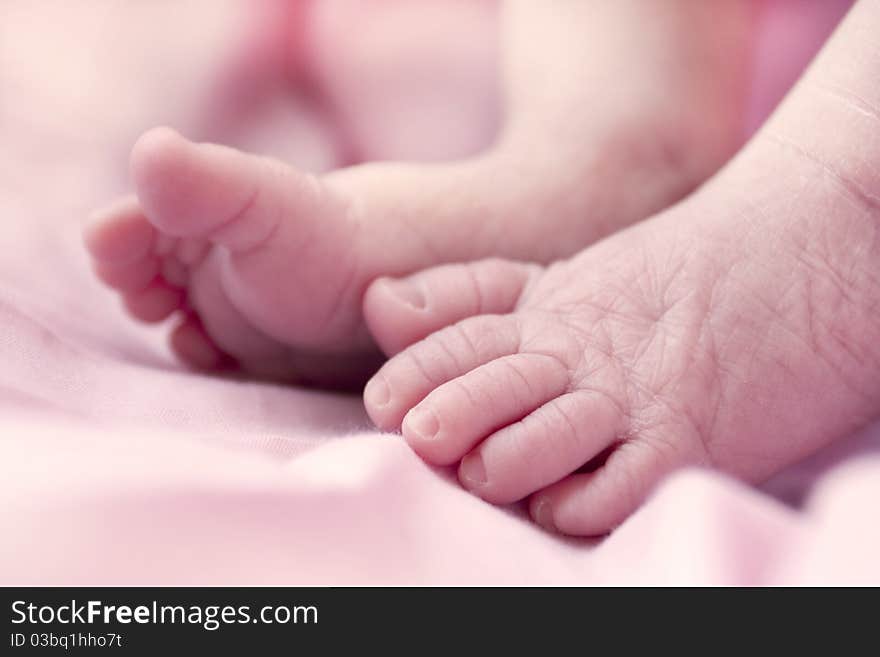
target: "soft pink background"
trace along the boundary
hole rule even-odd
[[[368,116],[345,135],[308,93],[291,92],[289,80],[270,71],[284,48],[254,48],[247,26],[261,22],[239,2],[119,2],[88,0],[57,3],[11,0],[0,5],[0,488],[0,584],[234,584],[283,583],[684,584],[879,583],[880,428],[872,428],[754,491],[713,472],[685,472],[670,479],[638,513],[603,543],[552,537],[529,523],[517,509],[495,509],[462,491],[448,473],[431,469],[418,460],[398,437],[371,432],[357,398],[201,376],[178,368],[163,345],[162,332],[133,324],[91,276],[78,238],[83,219],[93,207],[126,190],[126,151],[139,132],[159,122],[283,157],[305,167],[321,171],[351,157],[350,143],[369,131]],[[403,141],[388,125],[383,142],[360,139],[360,155],[381,154],[384,142],[396,156],[451,156],[477,146],[491,128],[493,94],[478,82],[491,72],[491,50],[473,43],[491,43],[491,11],[469,15],[467,30],[456,30],[461,15],[437,13],[405,75],[418,78],[420,60],[468,107],[484,108],[475,127],[456,122],[438,143]],[[756,125],[792,80],[845,6],[838,2],[784,0],[768,3],[756,48],[755,89],[749,124]],[[395,48],[411,49],[419,15],[399,14],[382,40],[368,49],[382,71],[367,91],[336,82],[340,94],[367,93],[383,84],[407,97],[394,77]],[[450,50],[483,63],[436,70]],[[325,17],[325,49],[333,44],[334,17]]]

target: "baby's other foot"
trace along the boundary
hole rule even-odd
[[[174,315],[177,324],[171,333],[171,346],[183,360],[196,367],[209,370],[234,366],[259,376],[334,385],[363,378],[376,364],[371,341],[359,323],[360,273],[367,255],[364,248],[355,248],[360,233],[353,206],[318,179],[273,160],[246,155],[226,147],[188,142],[167,128],[148,132],[133,149],[131,164],[137,195],[119,201],[96,215],[84,235],[98,278],[121,294],[128,313],[145,322],[160,322]]]

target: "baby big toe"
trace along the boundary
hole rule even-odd
[[[138,197],[150,222],[167,235],[206,241],[223,246],[234,252],[248,252],[270,239],[278,230],[283,218],[296,216],[301,233],[307,234],[315,222],[325,218],[326,208],[314,179],[276,161],[248,154],[217,144],[191,142],[168,128],[156,128],[144,134],[133,147],[130,160],[131,173]]]
[[[557,396],[541,406],[520,421],[500,429],[491,435],[463,459],[459,469],[459,477],[462,484],[479,496],[494,503],[507,503],[515,501],[556,482],[578,469],[616,441],[621,430],[622,422],[619,406],[603,395],[586,391],[578,391]]]
[[[130,161],[131,174],[139,198],[151,222],[165,234],[176,237],[205,236],[246,204],[254,189],[244,155],[240,156],[231,149],[213,145],[192,143],[168,128],[156,128],[145,133],[133,146]]]
[[[442,265],[402,278],[381,278],[374,281],[365,294],[363,308],[365,319],[376,342],[386,354],[393,355],[435,331],[471,316],[486,314],[503,314],[513,311],[527,284],[541,269],[537,266],[495,258],[471,263]]]

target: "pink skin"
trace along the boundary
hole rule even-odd
[[[365,298],[365,316],[377,341],[392,357],[366,387],[364,403],[379,428],[398,429],[417,453],[433,465],[457,464],[461,484],[490,502],[507,503],[529,497],[532,517],[544,527],[571,534],[596,535],[615,527],[642,502],[663,475],[686,464],[716,467],[748,481],[760,480],[875,418],[880,410],[880,178],[880,57],[876,38],[880,1],[864,0],[857,4],[797,88],[742,153],[701,190],[677,206],[546,269],[500,259],[435,268],[401,279],[374,281]]]
[[[152,323],[175,317],[171,343],[184,361],[204,369],[235,364],[255,375],[316,384],[358,386],[378,365],[381,355],[363,320],[362,299],[368,283],[380,275],[400,276],[431,265],[495,256],[549,262],[660,209],[683,196],[720,165],[739,144],[751,12],[747,3],[727,3],[723,22],[717,12],[684,0],[560,4],[551,11],[530,0],[509,0],[502,14],[506,108],[504,129],[492,147],[475,157],[447,164],[367,164],[316,177],[282,163],[211,144],[195,144],[166,129],[151,130],[135,144],[130,158],[135,195],[99,212],[85,236],[100,278],[119,291],[133,316]],[[324,74],[331,99],[347,95],[375,112],[364,86],[343,84],[343,77]],[[399,153],[407,151],[406,141],[387,136]],[[461,145],[477,137],[457,136]]]

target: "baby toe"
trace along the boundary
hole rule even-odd
[[[471,316],[486,314],[503,314],[513,311],[526,285],[540,270],[539,266],[496,259],[490,259],[472,263],[443,265],[401,278],[381,278],[374,282],[365,293],[363,308],[365,320],[380,348],[388,355],[395,354],[433,332]]]
[[[463,459],[459,469],[459,478],[464,486],[483,498],[494,503],[509,503],[520,499],[563,478],[582,466],[617,440],[622,428],[623,419],[619,407],[606,396],[594,392],[578,391],[553,398],[520,421],[505,427],[494,433]]]
[[[162,280],[157,278],[144,289],[124,296],[124,301],[126,308],[131,315],[144,322],[153,323],[162,321],[181,308],[184,301],[184,294],[182,290],[170,286]]]
[[[218,348],[206,332],[199,319],[191,314],[182,319],[170,334],[170,345],[175,354],[184,362],[195,368],[208,371],[224,369],[231,367],[233,363],[233,359]]]
[[[625,520],[646,498],[657,483],[673,468],[670,463],[659,457],[657,450],[636,442],[628,442],[620,445],[609,457],[605,464],[594,472],[585,474],[574,474],[534,494],[530,501],[530,514],[538,524],[551,531],[580,536],[597,536],[609,532]]]
[[[154,257],[147,257],[145,259],[127,264],[120,264],[104,262],[94,262],[93,269],[95,275],[106,285],[122,293],[131,294],[146,289],[160,272],[160,264],[158,259]]]
[[[86,248],[94,260],[98,262],[119,267],[144,260],[150,253],[156,237],[156,231],[144,216],[136,197],[126,197],[93,215],[83,232],[83,237]]]
[[[457,461],[488,435],[512,422],[519,420],[539,406],[563,393],[569,385],[569,371],[556,359],[538,354],[515,354],[494,360],[436,388],[422,401],[406,414],[402,426],[403,435],[415,451],[424,459],[434,464],[447,465]]]
[[[368,383],[364,391],[364,401],[368,414],[377,426],[386,430],[394,430],[400,427],[405,414],[437,387],[490,361],[516,353],[520,343],[518,326],[511,316],[487,315],[468,319],[446,328],[413,345],[387,362]]]

